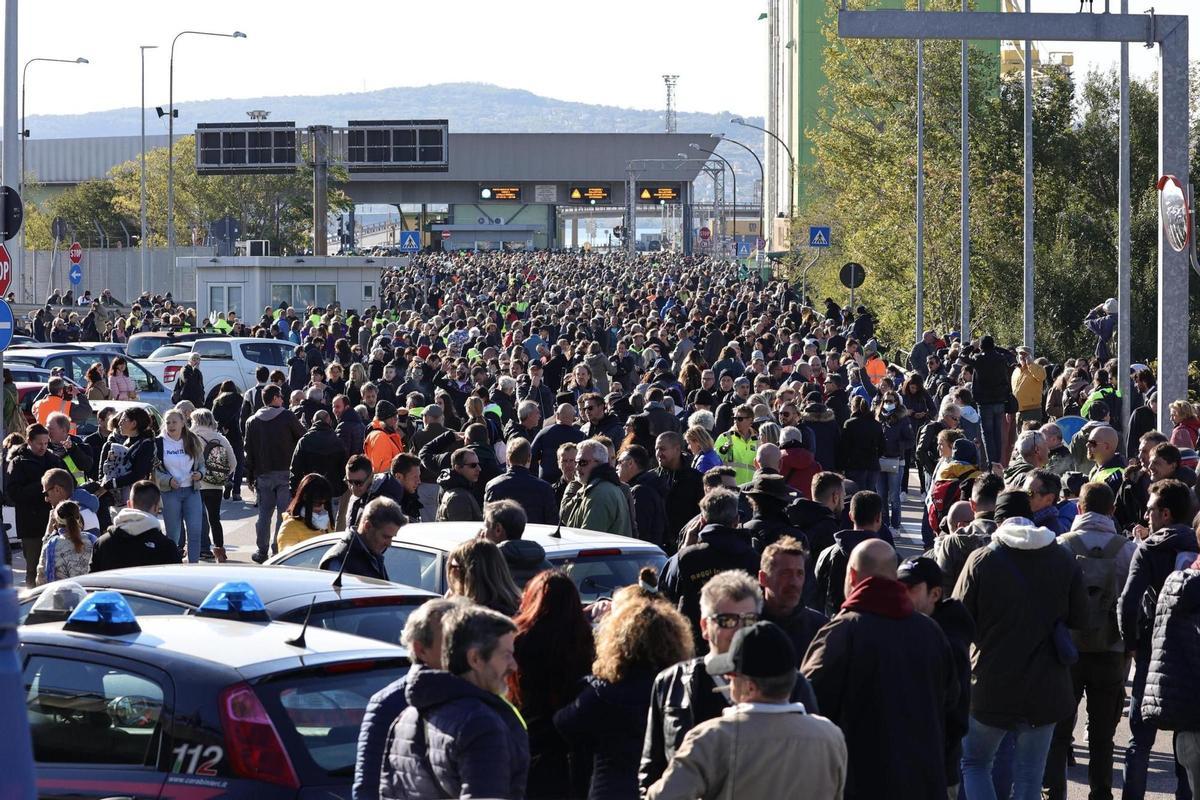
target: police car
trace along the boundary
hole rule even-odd
[[[271,618],[279,621],[300,623],[309,618],[311,625],[392,643],[397,643],[408,615],[427,600],[437,596],[433,592],[380,580],[344,574],[340,586],[333,587],[334,574],[297,568],[226,564],[196,568],[191,565],[172,564],[102,571],[39,586],[21,594],[18,622],[29,622],[27,615],[41,596],[68,582],[74,582],[89,591],[106,589],[120,592],[137,616],[190,614],[195,612],[217,585],[230,581],[251,583]]]
[[[314,627],[271,621],[254,589],[247,583],[229,583],[216,587],[193,616],[136,616],[120,593],[105,590],[83,596],[65,621],[31,625],[20,628],[20,652],[26,706],[41,798],[174,798],[200,800],[217,797],[276,798],[349,798],[360,722],[370,696],[405,673],[410,663],[403,648]],[[67,592],[44,594],[33,614],[54,614]]]

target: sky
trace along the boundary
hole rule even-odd
[[[660,108],[664,101],[663,73],[678,74],[677,106],[681,110],[763,115],[766,95],[766,23],[757,19],[767,0],[607,0],[603,2],[524,0],[500,3],[483,0],[344,0],[335,4],[316,0],[108,0],[25,0],[20,11],[20,59],[88,57],[88,65],[37,63],[28,68],[27,113],[66,114],[139,105],[139,45],[160,45],[146,54],[146,106],[166,105],[168,93],[168,51],[173,35],[184,29],[247,33],[247,39],[184,36],[176,47],[175,102],[215,98],[323,94],[458,81],[486,82],[565,100],[640,108]],[[1119,58],[1118,46],[1044,42],[1046,51],[1073,50],[1079,75],[1089,67],[1112,68]],[[1131,73],[1145,78],[1156,70],[1157,51],[1131,45]],[[1194,0],[1152,0],[1158,14],[1184,14],[1200,5]],[[1079,0],[1033,0],[1035,11],[1076,12]],[[1200,30],[1191,31],[1191,58],[1200,60]],[[1130,7],[1133,14],[1144,11],[1143,4]],[[1098,11],[1106,0],[1094,0]]]

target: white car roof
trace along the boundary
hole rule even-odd
[[[522,538],[540,544],[549,556],[574,553],[581,550],[604,549],[619,549],[624,552],[661,552],[660,548],[648,542],[619,535],[576,528],[537,524],[527,525]],[[409,524],[401,528],[393,539],[393,543],[410,543],[448,552],[463,542],[475,537],[479,533],[481,522],[433,522]]]

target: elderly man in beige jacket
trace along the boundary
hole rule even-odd
[[[660,780],[649,788],[646,800],[694,800],[698,798],[755,798],[800,797],[810,800],[836,800],[842,797],[847,769],[847,748],[841,731],[828,719],[807,713],[802,704],[789,702],[796,675],[794,649],[787,634],[775,624],[763,621],[738,631],[726,653],[707,657],[706,669],[711,675],[728,677],[728,689],[736,705],[726,708],[722,716],[702,723],[689,732]]]

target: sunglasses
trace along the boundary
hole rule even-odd
[[[734,613],[717,613],[709,616],[709,619],[715,622],[719,628],[726,629],[731,629],[749,627],[753,625],[759,621],[759,615],[755,613],[738,614]]]
[[[347,478],[346,481],[349,484],[353,486],[362,486],[368,483],[369,479],[357,479]]]
[[[737,421],[750,421],[754,418],[751,417],[743,416],[739,416],[735,417],[736,422]]]
[[[591,464],[596,462],[594,460],[588,459],[576,459],[577,466],[583,467]]]
[[[478,469],[482,467],[479,462],[468,462],[463,465],[465,467]]]

